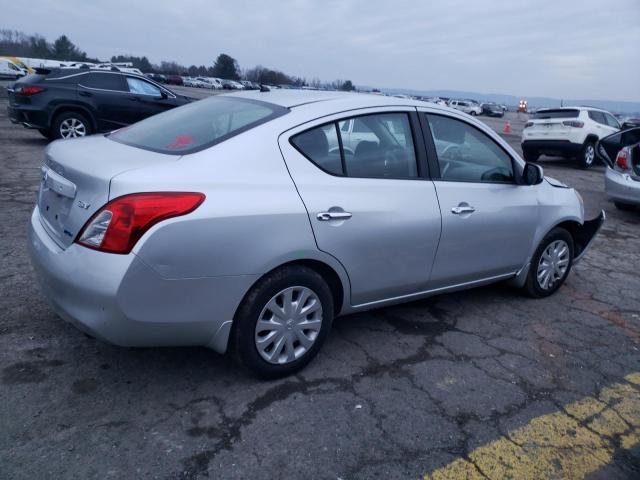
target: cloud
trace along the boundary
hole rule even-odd
[[[233,55],[245,68],[260,64],[309,78],[349,78],[357,84],[420,89],[454,89],[513,94],[575,98],[595,98],[640,101],[638,49],[640,42],[640,3],[636,0],[619,0],[612,4],[596,0],[569,1],[545,0],[460,0],[438,1],[334,0],[224,1],[184,0],[173,2],[115,0],[90,2],[82,0],[33,0],[30,6],[40,15],[30,17],[26,24],[24,10],[16,1],[3,6],[3,26],[18,29],[29,28],[52,39],[64,32],[90,55],[104,58],[125,53],[148,56],[152,61],[175,60],[184,64],[210,65],[221,51]]]

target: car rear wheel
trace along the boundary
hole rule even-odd
[[[569,232],[562,228],[556,228],[547,234],[540,244],[533,257],[530,265],[525,288],[528,295],[535,298],[547,297],[557,291],[567,278],[572,266],[574,251],[573,240]]]
[[[63,112],[56,116],[52,131],[53,138],[63,139],[83,137],[91,134],[92,132],[91,125],[87,117],[80,113],[71,111],[72,112]]]
[[[333,300],[331,292],[327,284],[319,274],[310,268],[302,266],[287,266],[270,273],[259,281],[246,296],[237,313],[234,322],[232,350],[243,365],[262,378],[276,378],[289,375],[301,369],[316,355],[329,332],[333,318]]]
[[[595,143],[592,141],[588,141],[584,144],[579,160],[580,166],[583,168],[590,168],[594,164],[595,158]]]
[[[476,112],[475,111],[471,111],[470,114],[472,116],[476,116]]]

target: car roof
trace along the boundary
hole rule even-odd
[[[417,106],[424,105],[425,102],[417,100],[362,93],[331,91],[305,90],[298,89],[273,89],[267,92],[255,91],[243,91],[226,94],[230,96],[255,100],[271,103],[288,108],[292,108],[310,104],[316,104],[322,102],[331,102],[333,108],[340,107],[336,104],[342,103],[349,107],[354,108],[354,104],[362,104],[362,106]]]
[[[544,107],[537,110],[538,112],[542,111],[546,111],[553,110],[551,111],[564,110],[593,110],[600,111],[606,113],[611,113],[607,110],[596,107],[586,106],[564,106],[562,107]]]

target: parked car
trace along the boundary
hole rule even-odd
[[[589,107],[566,107],[562,108],[548,108],[538,109],[531,119],[526,123],[522,133],[521,144],[524,157],[527,161],[535,162],[541,154],[559,155],[568,158],[576,158],[579,165],[583,168],[588,168],[592,166],[596,157],[595,145],[598,140],[620,130],[620,125],[613,115],[606,111]]]
[[[221,79],[222,83],[224,89],[233,90],[240,90],[244,89],[244,86],[240,83],[233,80],[223,79]]]
[[[148,73],[150,74],[145,74],[144,76],[156,82],[162,83],[166,83],[166,76],[161,74]]]
[[[165,82],[165,83],[173,85],[177,85],[182,86],[183,84],[183,80],[181,76],[177,75],[166,75]]]
[[[504,117],[504,111],[501,106],[497,104],[492,102],[488,102],[481,105],[482,110],[482,114],[492,117]]]
[[[183,86],[188,87],[196,87],[195,79],[191,78],[193,77],[186,76],[182,76]]]
[[[259,85],[254,82],[253,82],[246,80],[241,80],[240,82],[246,90],[257,90],[261,87]]]
[[[626,129],[640,127],[640,118],[634,117],[625,117],[622,122],[621,129],[626,130]]]
[[[295,373],[314,357],[329,333],[333,317],[508,279],[534,297],[545,297],[559,290],[574,264],[581,259],[604,220],[604,214],[585,222],[582,200],[575,190],[544,176],[541,166],[523,162],[512,148],[485,124],[453,110],[412,100],[338,92],[281,90],[241,92],[211,97],[150,118],[107,135],[50,144],[46,151],[40,190],[29,228],[29,252],[43,291],[55,311],[87,333],[121,346],[203,345],[222,353],[232,348],[245,365],[264,378]],[[343,135],[341,125],[357,119],[365,124],[376,139],[359,141],[352,154],[328,147]]]
[[[0,78],[17,79],[26,75],[28,73],[18,66],[12,61],[4,58],[0,58]]]
[[[596,150],[599,157],[607,167],[605,173],[605,191],[608,197],[612,199],[616,207],[623,210],[628,210],[640,205],[640,126],[615,133],[599,141]]]
[[[150,116],[190,102],[192,99],[175,93],[143,76],[108,70],[94,70],[80,69],[37,70],[36,74],[30,75],[12,84],[8,89],[9,102],[8,113],[11,121],[29,128],[36,129],[47,138],[69,138],[85,136],[92,133],[110,131],[136,122]]]
[[[480,106],[469,101],[465,100],[450,100],[448,105],[452,108],[456,109],[473,116],[482,114],[482,110]]]

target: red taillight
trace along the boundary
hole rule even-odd
[[[15,89],[15,93],[22,96],[29,96],[37,94],[42,92],[45,91],[45,88],[37,86],[21,86],[23,87],[18,87]]]
[[[140,238],[154,225],[164,220],[187,214],[195,210],[205,200],[205,195],[201,193],[187,192],[155,192],[151,193],[141,193],[126,195],[112,200],[96,213],[84,226],[76,241],[83,246],[105,252],[124,254],[129,253]]]
[[[567,120],[562,122],[563,125],[566,126],[578,128],[583,128],[584,126],[584,122],[579,121],[575,121]]]
[[[630,169],[629,165],[628,158],[629,157],[627,148],[622,148],[618,153],[615,161],[615,165],[624,170],[628,170]]]

